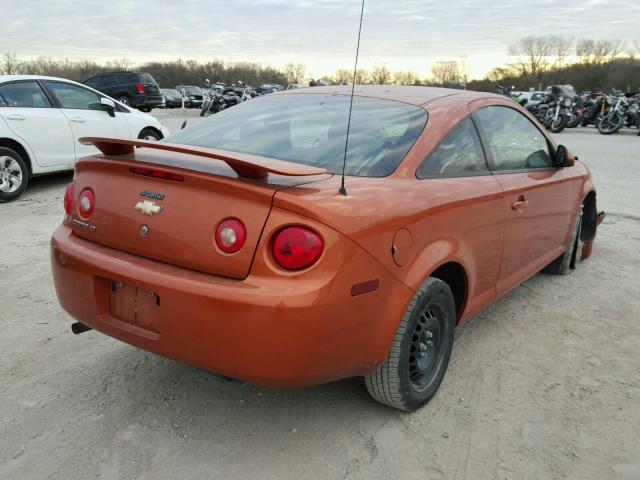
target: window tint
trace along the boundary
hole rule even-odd
[[[167,138],[168,142],[230,150],[322,167],[333,173],[341,172],[344,155],[350,96],[342,95],[308,94],[294,94],[259,98],[222,111],[193,126],[180,131]],[[397,167],[423,130],[427,120],[427,112],[421,108],[399,102],[365,97],[354,97],[347,157],[346,171],[348,175],[380,177],[388,175]]]
[[[100,77],[94,77],[96,78],[91,78],[86,80],[83,82],[84,84],[93,88],[96,88],[101,80]]]
[[[47,82],[47,86],[51,89],[57,99],[63,108],[72,109],[97,110],[102,110],[100,103],[100,97],[96,94],[84,88],[69,84],[58,82]]]
[[[526,117],[514,109],[500,106],[493,106],[483,108],[477,111],[477,116],[488,143],[488,147],[491,153],[495,170],[512,170],[551,167],[552,163],[546,138]]]
[[[150,83],[155,84],[157,83],[150,73],[144,73],[140,75],[142,79],[145,83]]]
[[[421,166],[417,173],[418,178],[422,178],[435,175],[460,174],[487,171],[484,153],[478,135],[471,119],[467,117],[456,126],[452,130],[435,149]]]
[[[101,87],[107,87],[112,86],[116,84],[116,80],[115,75],[106,75],[102,77],[101,77],[98,85]]]
[[[34,81],[28,82],[20,82],[0,85],[0,107],[42,108],[52,106],[40,86]]]
[[[135,73],[126,73],[122,74],[118,74],[118,83],[121,84],[137,83],[141,83],[140,80],[139,75]]]

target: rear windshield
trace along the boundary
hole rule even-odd
[[[294,94],[290,95],[277,95],[251,100],[216,114],[193,126],[180,131],[168,137],[167,142],[228,150],[257,155],[325,168],[332,173],[341,173],[344,154],[350,96],[340,95],[310,94],[306,95]],[[389,175],[400,163],[425,127],[428,115],[422,108],[399,102],[366,97],[354,97],[346,170],[347,175],[377,177]]]
[[[157,83],[153,77],[150,73],[143,73],[139,75],[141,76],[141,78],[144,83],[148,83],[155,84]]]

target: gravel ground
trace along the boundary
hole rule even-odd
[[[12,204],[0,205],[1,244],[0,273],[0,479],[316,479],[640,479],[640,317],[640,141],[631,130],[607,138],[587,129],[563,133],[557,137],[591,166],[599,189],[599,207],[609,212],[595,245],[594,256],[567,278],[538,274],[458,330],[450,367],[439,393],[427,406],[414,414],[402,414],[370,401],[361,379],[351,379],[298,391],[272,391],[230,381],[139,350],[92,331],[76,337],[69,332],[70,318],[58,307],[51,280],[48,245],[50,235],[63,216],[62,196],[70,174],[35,179],[24,197]],[[176,112],[160,112],[170,129],[181,124]]]

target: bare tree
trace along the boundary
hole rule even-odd
[[[304,64],[296,63],[288,63],[283,72],[289,83],[301,83],[306,75],[307,68]]]
[[[551,52],[555,60],[554,66],[557,68],[561,68],[564,67],[567,59],[572,53],[572,47],[574,42],[574,38],[567,38],[559,36],[550,36],[551,48]]]
[[[434,63],[431,68],[431,76],[433,83],[439,86],[449,86],[460,83],[461,77],[459,66],[457,61],[440,61]]]
[[[23,62],[17,58],[16,53],[7,53],[3,55],[0,65],[0,72],[7,75],[17,74],[21,73],[21,69]]]
[[[371,80],[373,84],[379,85],[383,85],[391,83],[392,79],[392,72],[388,69],[386,65],[380,66],[375,66],[371,74]]]
[[[393,83],[397,85],[414,85],[419,84],[419,80],[417,76],[414,72],[408,71],[396,71],[393,75]]]
[[[370,72],[364,69],[358,69],[356,75],[356,84],[359,85],[363,85],[370,84],[372,81]]]
[[[333,77],[333,82],[337,84],[347,84],[351,82],[353,78],[353,71],[345,69],[337,69]]]
[[[601,65],[610,61],[622,52],[624,48],[624,43],[620,41],[598,40],[588,39],[580,39],[576,45],[576,54],[582,63],[590,65]]]
[[[549,60],[554,51],[554,42],[551,37],[537,36],[530,36],[522,39],[508,47],[508,53],[516,59],[515,67],[517,67],[522,75],[529,75],[539,77],[541,73],[548,69],[549,65]]]
[[[118,71],[127,71],[132,68],[132,64],[128,59],[124,58],[116,59],[109,60],[106,64],[107,70]]]

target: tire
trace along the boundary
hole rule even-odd
[[[609,135],[617,133],[621,129],[623,125],[624,119],[622,115],[617,112],[613,112],[612,116],[605,116],[601,118],[597,125],[599,132],[604,135]]]
[[[151,128],[144,128],[140,133],[138,137],[140,139],[154,141],[158,141],[162,140],[163,137],[160,133],[155,130]]]
[[[582,123],[582,118],[577,115],[574,114],[574,115],[571,120],[568,121],[566,125],[567,128],[575,128],[581,125]]]
[[[575,269],[581,255],[582,245],[581,246],[580,234],[582,223],[582,209],[581,209],[572,232],[572,234],[567,247],[563,254],[558,257],[542,270],[546,273],[560,275],[566,275],[570,273],[572,269]]]
[[[27,188],[29,177],[29,171],[25,159],[15,151],[9,148],[0,147],[0,203],[10,202],[19,197]]]
[[[132,107],[134,107],[132,106],[130,98],[126,95],[121,95],[116,98],[116,100],[119,102],[127,106]]]
[[[549,124],[549,130],[553,133],[558,133],[562,132],[565,128],[567,124],[568,117],[564,115],[559,115],[557,120],[553,121]]]
[[[375,400],[390,407],[405,411],[414,411],[428,402],[438,390],[446,371],[452,350],[455,330],[456,312],[453,296],[449,286],[441,280],[430,277],[412,299],[400,322],[389,352],[386,361],[375,370],[364,377],[367,390]]]

